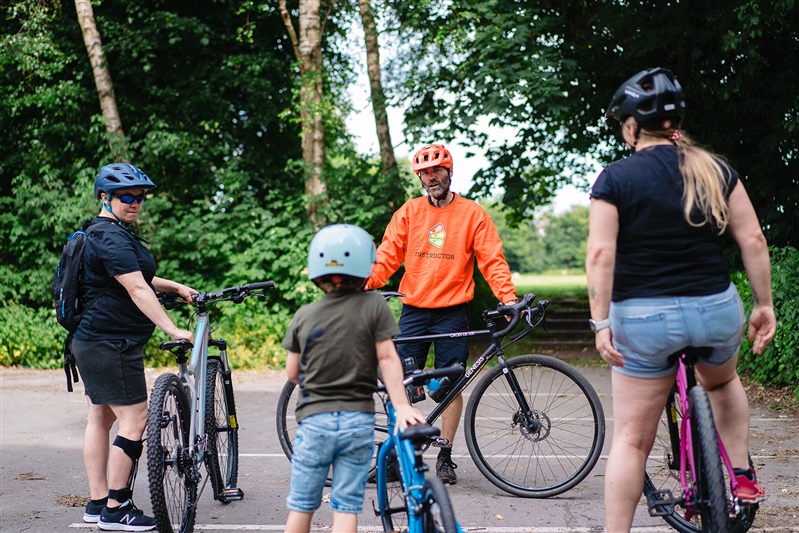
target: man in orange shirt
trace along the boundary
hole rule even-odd
[[[398,290],[405,295],[399,326],[403,337],[468,330],[467,302],[474,298],[474,259],[498,300],[506,304],[518,301],[508,265],[504,257],[501,241],[491,217],[476,203],[460,196],[450,190],[453,167],[452,155],[442,144],[431,144],[420,149],[413,157],[412,168],[420,178],[427,195],[410,200],[395,212],[377,251],[377,262],[367,283],[367,289],[382,287],[404,261],[406,269]],[[442,435],[450,445],[441,447],[436,465],[437,476],[445,483],[453,484],[457,482],[456,466],[451,459],[451,445],[458,427],[463,406],[463,398],[459,395],[442,415]],[[435,368],[457,365],[465,366],[468,354],[468,341],[464,338],[435,341]],[[397,348],[401,359],[414,358],[418,367],[423,369],[431,342],[410,344],[399,344]],[[444,391],[429,394],[434,400],[439,401]]]

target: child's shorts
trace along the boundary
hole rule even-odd
[[[322,493],[332,465],[334,473],[330,499],[331,508],[337,512],[358,514],[362,510],[368,473],[374,449],[374,428],[375,418],[372,412],[338,412],[317,414],[305,418],[301,421],[293,445],[293,451],[290,490],[287,500],[287,509],[308,513],[316,511],[321,505]]]

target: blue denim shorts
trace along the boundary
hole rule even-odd
[[[623,354],[625,361],[624,367],[612,366],[613,370],[632,377],[653,378],[668,376],[676,371],[677,362],[670,363],[668,359],[671,354],[687,346],[713,347],[710,357],[700,360],[705,364],[717,366],[725,363],[737,354],[742,340],[745,318],[742,303],[735,286],[731,284],[726,291],[709,296],[637,298],[611,303],[610,314],[613,346]]]
[[[468,308],[466,303],[450,307],[429,309],[403,305],[399,326],[401,333],[398,337],[403,337],[468,331]],[[468,356],[468,341],[464,336],[434,341],[435,357],[434,368],[447,367],[459,363],[465,366]],[[396,348],[401,359],[412,357],[416,360],[418,368],[424,369],[431,342],[417,342],[415,343],[397,343]]]
[[[331,466],[333,467],[333,480],[330,498],[331,509],[338,512],[358,514],[362,510],[368,473],[374,449],[374,428],[375,418],[373,413],[343,411],[312,415],[301,420],[294,442],[289,494],[287,498],[287,509],[307,513],[315,512],[320,506],[325,483]]]

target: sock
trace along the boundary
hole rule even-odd
[[[754,472],[750,469],[744,469],[734,468],[734,473],[736,477],[739,476],[744,476],[750,481],[755,481],[755,477]]]
[[[439,459],[449,462],[451,461],[451,456],[452,448],[450,447],[441,447],[438,455],[438,459]]]
[[[103,505],[103,506],[107,503],[108,499],[107,495],[105,498],[95,500],[91,500],[91,504],[92,503],[96,505]]]

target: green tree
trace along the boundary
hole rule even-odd
[[[686,88],[687,110],[686,128],[699,142],[724,155],[740,171],[771,244],[795,243],[799,217],[799,100],[793,88],[799,79],[793,60],[799,53],[799,13],[794,0],[701,0],[690,2],[661,2],[654,0],[566,0],[535,2],[510,2],[502,0],[454,0],[444,3],[427,0],[400,0],[391,3],[399,37],[393,72],[395,99],[409,104],[405,122],[413,139],[452,139],[458,136],[487,150],[488,166],[477,173],[472,193],[487,196],[497,185],[504,189],[503,203],[511,207],[517,219],[551,199],[558,186],[571,179],[566,171],[586,173],[583,156],[587,153],[606,163],[620,156],[625,149],[607,147],[617,128],[604,129],[603,113],[615,89],[629,76],[647,67],[671,67]],[[497,142],[475,125],[484,120],[514,133],[509,140]]]

